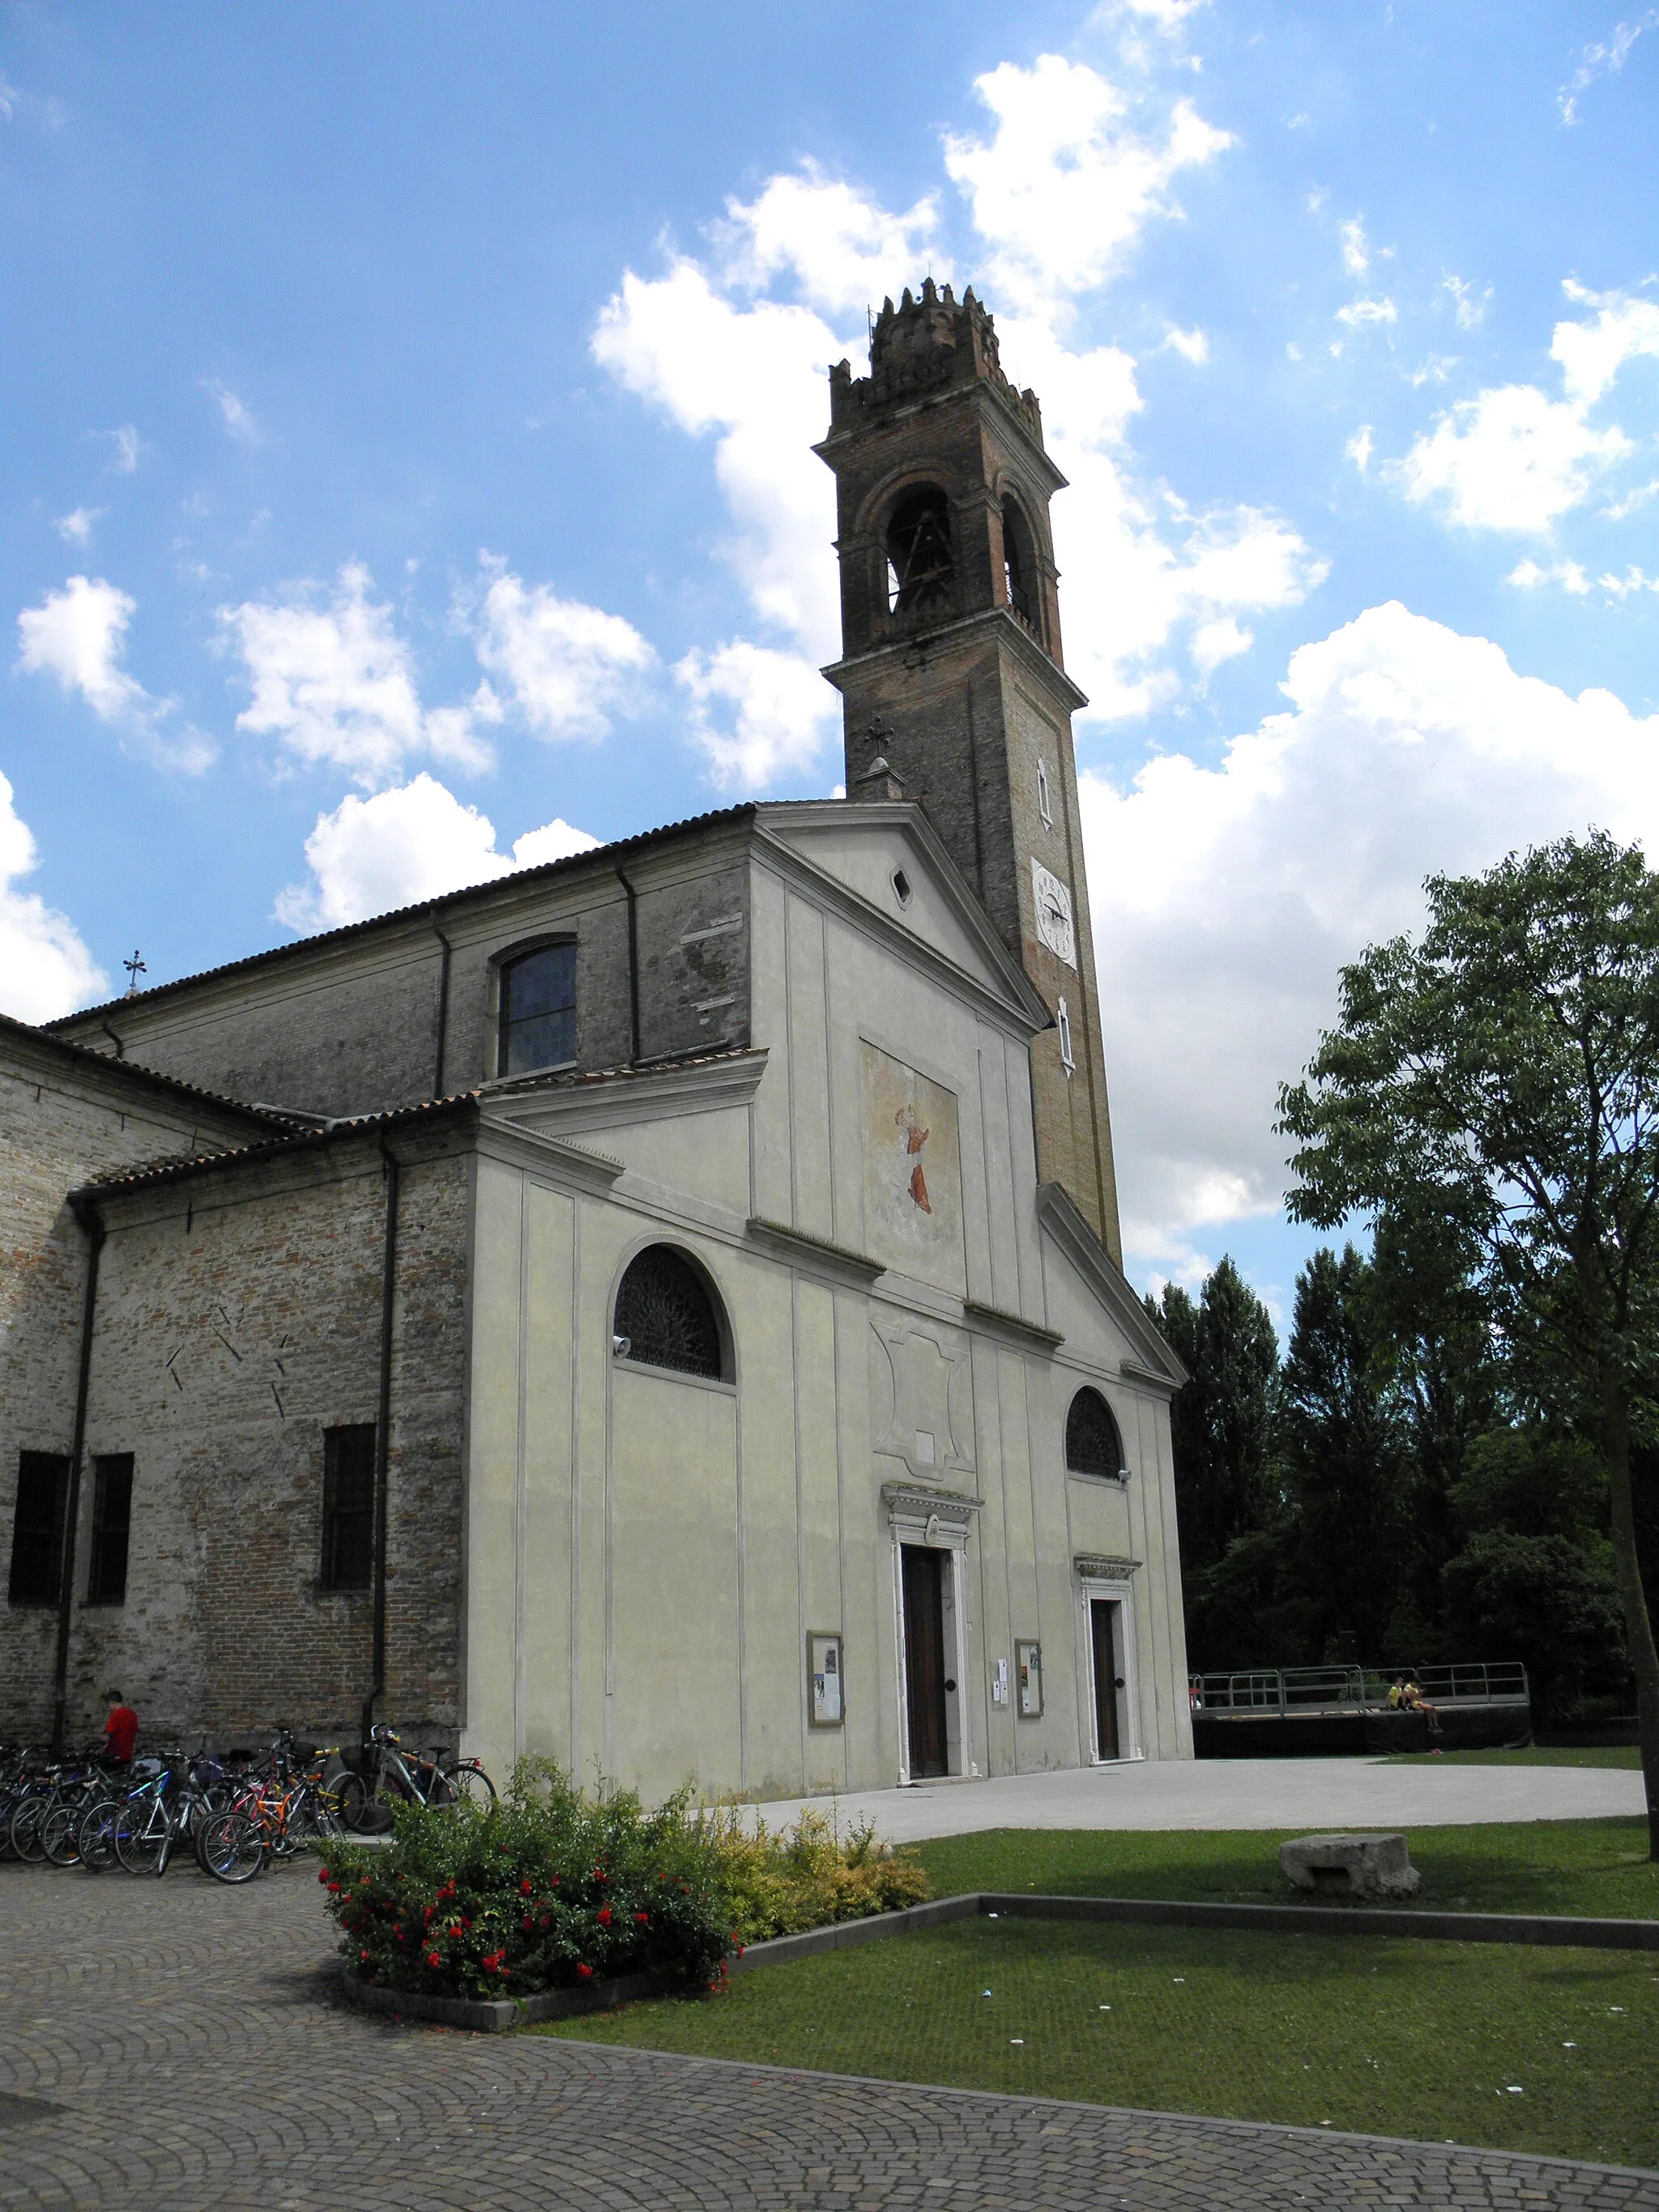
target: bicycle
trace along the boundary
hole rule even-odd
[[[447,1752],[439,1749],[429,1759],[401,1750],[401,1738],[387,1725],[377,1723],[371,1729],[369,1744],[341,1755],[346,1771],[334,1784],[341,1802],[342,1816],[348,1829],[358,1833],[382,1830],[390,1825],[390,1799],[440,1808],[456,1808],[463,1802],[481,1805],[495,1802],[497,1792],[486,1771],[476,1759],[451,1761]]]

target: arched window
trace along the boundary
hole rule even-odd
[[[647,1247],[629,1264],[618,1289],[614,1322],[617,1355],[649,1365],[715,1379],[726,1377],[725,1346],[715,1302],[700,1272],[681,1254],[665,1245]]]
[[[1073,1473],[1118,1480],[1125,1471],[1121,1443],[1116,1423],[1102,1395],[1093,1388],[1085,1387],[1078,1391],[1072,1402],[1066,1422],[1066,1450],[1067,1469]]]
[[[1033,631],[1040,634],[1036,566],[1034,544],[1025,517],[1011,498],[1003,506],[1003,534],[1006,604]]]
[[[906,495],[895,509],[888,526],[886,544],[890,611],[898,614],[949,601],[953,571],[948,501],[944,492],[936,486],[923,486]]]
[[[541,947],[502,966],[501,981],[498,1074],[504,1076],[569,1063],[576,1058],[576,945],[568,943]]]

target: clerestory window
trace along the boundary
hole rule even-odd
[[[503,965],[501,974],[498,1075],[506,1076],[568,1063],[576,1058],[576,945],[571,942],[540,947]]]
[[[20,1453],[8,1595],[11,1604],[56,1604],[62,1589],[64,1522],[70,1465],[68,1456],[35,1451]]]

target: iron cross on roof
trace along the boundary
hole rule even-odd
[[[126,995],[134,995],[137,993],[139,975],[147,972],[147,963],[143,960],[140,950],[136,947],[133,956],[121,963],[130,975],[130,981]]]

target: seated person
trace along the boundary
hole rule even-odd
[[[1407,1703],[1407,1686],[1403,1674],[1397,1674],[1388,1693],[1388,1704],[1392,1710],[1401,1710]]]
[[[124,1765],[132,1759],[140,1723],[136,1712],[125,1703],[121,1691],[112,1686],[104,1693],[109,1708],[104,1731],[104,1756],[109,1762]]]

